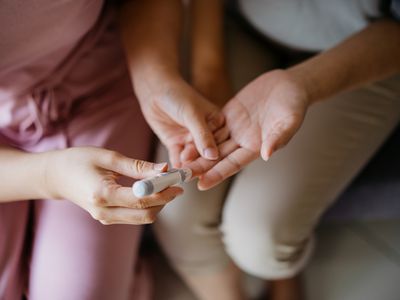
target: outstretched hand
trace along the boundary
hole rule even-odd
[[[286,71],[276,70],[262,75],[243,88],[223,109],[227,127],[230,132],[230,139],[219,145],[221,159],[217,161],[210,161],[200,158],[186,165],[191,168],[200,179],[198,185],[199,189],[204,190],[211,188],[237,172],[260,155],[264,160],[268,160],[275,151],[286,145],[297,131],[303,122],[308,105],[308,99],[306,91],[292,75]]]

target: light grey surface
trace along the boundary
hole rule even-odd
[[[350,222],[339,224],[324,224],[318,231],[318,242],[315,254],[306,271],[304,277],[307,296],[307,300],[400,300],[400,220],[391,220],[389,221],[361,222]],[[157,257],[157,268],[155,276],[156,282],[156,300],[196,300],[193,296],[166,263],[165,259]],[[255,279],[248,278],[247,283],[255,295],[260,287],[259,282]]]
[[[395,221],[365,222],[351,222],[344,224],[323,225],[319,231],[318,238],[318,244],[315,255],[305,273],[305,282],[308,300],[396,300],[400,299],[400,240],[399,236],[400,228],[400,220]]]

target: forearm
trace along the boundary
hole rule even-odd
[[[190,73],[190,81],[193,87],[205,97],[219,107],[223,107],[232,96],[232,87],[228,72],[224,39],[224,8],[222,0],[191,0],[191,42]]]
[[[119,17],[121,34],[132,79],[135,88],[140,85],[141,90],[150,84],[155,85],[162,82],[163,74],[178,76],[179,72],[179,44],[181,32],[182,20],[182,5],[181,0],[158,1],[156,0],[143,0],[139,1],[128,1],[121,7]]]
[[[46,162],[47,157],[45,153],[41,154],[33,154],[20,151],[12,148],[0,147],[0,203],[5,202],[21,200],[38,199],[46,196],[44,189]]]
[[[215,68],[225,68],[225,59],[223,17],[224,13],[223,0],[192,0],[191,4],[191,68],[192,72],[197,73],[207,71],[214,71]]]
[[[289,73],[305,86],[311,103],[321,100],[338,93],[378,80],[383,79],[400,71],[400,24],[390,20],[382,20],[373,23],[365,29],[349,38],[335,47],[289,69]]]

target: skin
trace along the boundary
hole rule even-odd
[[[226,54],[224,42],[224,27],[223,20],[224,8],[223,1],[219,0],[192,0],[190,4],[191,33],[190,38],[191,49],[190,62],[190,78],[192,86],[208,99],[218,106],[222,108],[233,95],[233,93],[225,58]]]
[[[259,156],[266,160],[276,151],[286,145],[301,126],[308,108],[312,104],[339,93],[379,80],[400,72],[400,24],[394,21],[384,19],[370,24],[367,28],[355,34],[333,48],[319,54],[314,57],[286,70],[274,70],[261,75],[246,86],[226,104],[223,110],[231,136],[229,140],[219,145],[221,155],[221,159],[217,161],[209,161],[199,158],[195,161],[188,164],[200,178],[198,185],[199,189],[204,190],[211,188],[237,172]]]
[[[120,21],[122,37],[133,85],[144,115],[147,121],[162,142],[168,149],[171,162],[174,166],[180,166],[182,155],[190,154],[194,148],[204,159],[214,160],[220,157],[214,133],[224,127],[225,121],[217,106],[212,103],[205,98],[185,81],[179,71],[179,43],[182,26],[182,4],[180,0],[161,1],[151,0],[126,2],[120,9]]]
[[[202,1],[198,0],[191,0],[189,9],[191,22],[190,47],[190,84],[202,95],[221,109],[233,95],[232,88],[226,64],[225,56],[223,18],[224,8],[223,1],[217,0],[206,0]],[[183,151],[180,156],[180,163],[184,163],[195,160],[199,155],[194,144],[186,144]],[[219,145],[229,137],[229,130],[225,127],[214,133],[214,138]]]
[[[113,151],[91,147],[79,147],[62,150],[44,152],[36,154],[23,152],[16,149],[1,147],[0,152],[0,202],[36,199],[67,199],[84,209],[95,219],[104,224],[131,224],[135,225],[151,223],[155,221],[156,216],[163,206],[183,192],[181,188],[172,187],[152,196],[137,199],[133,194],[131,188],[122,186],[116,181],[120,175],[136,179],[152,176],[167,169],[167,163],[158,164],[132,159]]]
[[[192,0],[190,3],[191,36],[190,45],[190,83],[200,94],[208,99],[221,109],[233,94],[224,58],[225,52],[223,40],[224,31],[223,28],[223,1],[213,0]],[[216,299],[225,300],[242,300],[247,298],[242,286],[241,273],[234,263],[230,262],[226,267],[215,272],[204,274],[181,273],[180,276],[186,282],[198,299],[205,300],[212,300]],[[190,142],[180,156],[180,161],[183,163],[196,159],[199,155],[194,144]],[[225,141],[229,134],[224,128],[214,135],[218,144]]]

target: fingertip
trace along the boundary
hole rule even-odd
[[[268,161],[272,155],[274,151],[274,148],[267,145],[262,145],[261,153],[260,153],[262,158],[264,161]]]
[[[261,154],[261,156],[264,161],[268,161],[270,157],[270,154],[266,153],[268,152],[262,151]]]
[[[212,186],[211,186],[205,182],[206,181],[202,178],[200,178],[197,184],[197,187],[199,191],[205,191],[209,190]]]
[[[200,180],[197,184],[197,187],[199,191],[203,191],[208,190],[204,187],[203,186],[200,182]]]
[[[168,163],[164,162],[162,163],[160,163],[154,164],[153,168],[154,170],[164,172],[168,170]]]
[[[190,131],[194,139],[194,143],[200,155],[206,159],[211,160],[217,160],[219,155],[214,136],[212,132],[203,119],[195,118],[189,128]]]
[[[182,194],[184,191],[184,189],[180,187],[173,187],[175,192],[179,194]]]
[[[216,148],[209,147],[205,149],[203,153],[204,158],[211,160],[217,160],[219,157],[219,152],[217,148]]]

